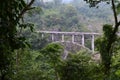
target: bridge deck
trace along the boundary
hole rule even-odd
[[[39,33],[43,33],[56,34],[65,34],[78,35],[83,35],[81,34],[86,35],[101,35],[101,33],[88,32],[65,32],[53,31],[36,31]]]

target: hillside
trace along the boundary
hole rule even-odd
[[[39,0],[36,0],[36,3],[33,5],[37,7],[36,8],[27,14],[25,16],[25,21],[35,23],[36,28],[40,30],[49,30],[66,31],[82,31],[87,32],[85,31],[94,32],[101,32],[102,30],[102,25],[108,23],[113,23],[112,12],[109,5],[105,3],[102,3],[98,5],[100,7],[90,8],[88,4],[81,0],[75,0],[70,2],[66,2],[59,0],[54,0],[49,2],[43,2]]]

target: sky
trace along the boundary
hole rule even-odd
[[[73,0],[61,0],[66,3],[67,3]],[[54,1],[52,0],[42,0],[46,2],[47,1]]]
[[[69,2],[73,0],[71,0],[63,0],[63,2]]]

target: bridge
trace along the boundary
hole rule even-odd
[[[100,35],[100,33],[96,33],[90,32],[92,33],[86,32],[66,32],[52,31],[37,31],[37,33],[40,33],[42,38],[47,34],[49,34],[50,38],[48,39],[51,40],[53,42],[70,42],[74,44],[80,45],[84,47],[88,47],[84,44],[86,43],[90,44],[89,47],[90,51],[91,49],[94,54],[95,48],[95,43],[94,45],[95,37]]]

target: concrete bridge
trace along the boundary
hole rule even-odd
[[[91,45],[89,45],[90,49],[90,51],[91,49],[94,54],[95,47],[94,40],[95,42],[95,37],[100,35],[100,33],[96,33],[90,32],[92,33],[86,32],[65,32],[51,31],[37,31],[37,33],[41,33],[41,37],[43,38],[46,34],[49,34],[50,38],[49,39],[53,42],[71,42],[75,44],[82,45],[83,47],[87,47],[85,44],[87,43]]]

